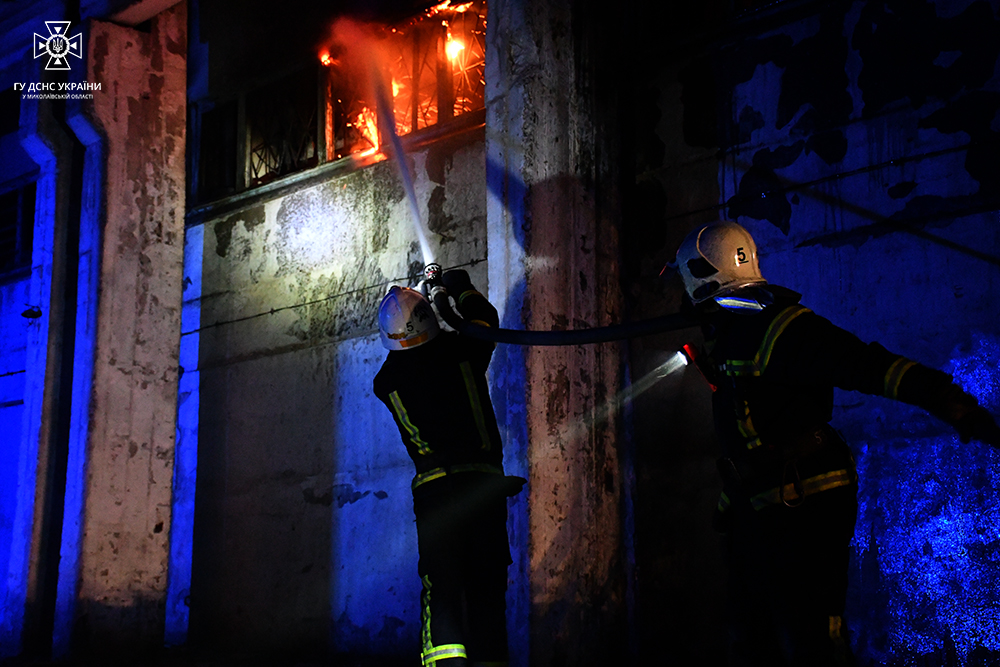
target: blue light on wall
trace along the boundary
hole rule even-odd
[[[186,643],[189,624],[189,599],[191,578],[198,443],[198,431],[200,400],[200,374],[198,370],[201,320],[202,272],[202,252],[204,245],[204,226],[196,226],[186,229],[185,236],[184,284],[179,386],[170,539],[169,569],[165,626],[165,643],[168,647]]]
[[[858,653],[891,665],[901,655],[935,656],[950,665],[978,664],[978,660],[1000,655],[1000,454],[980,442],[963,444],[942,425],[941,435],[913,434],[917,437],[861,445],[856,448],[861,482],[852,589],[853,623]],[[995,415],[1000,411],[1000,337],[982,334],[968,351],[957,350],[947,371]]]

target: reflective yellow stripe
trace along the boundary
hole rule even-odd
[[[419,453],[423,455],[431,454],[432,450],[428,444],[421,437],[418,428],[412,423],[404,406],[397,392],[393,391],[390,395],[390,400],[396,413],[397,417],[409,434],[411,442],[417,447]]]
[[[433,649],[433,644],[431,634],[431,611],[430,607],[431,595],[431,582],[429,576],[426,575],[421,578],[422,585],[421,600],[421,618],[422,622],[421,635],[422,648],[421,657],[426,652]]]
[[[916,365],[916,362],[910,360],[900,356],[889,368],[884,379],[884,396],[891,399],[897,399],[898,389],[903,376],[909,369]]]
[[[430,651],[425,651],[421,653],[422,665],[432,665],[439,660],[454,658],[467,658],[465,646],[461,644],[447,644],[435,647],[432,647]]]
[[[845,469],[841,469],[812,477],[802,481],[801,486],[805,497],[831,489],[852,484],[854,477],[853,473]],[[752,497],[751,502],[755,510],[759,510],[770,505],[780,504],[782,496],[781,487],[775,487]],[[784,499],[789,500],[796,500],[800,499],[793,483],[784,485]]]
[[[747,402],[743,400],[743,417],[737,417],[737,428],[741,435],[745,438],[747,449],[754,449],[762,445],[760,438],[753,425],[752,419],[749,413],[749,408]]]
[[[842,636],[843,621],[841,616],[829,616],[829,625],[828,636],[834,640],[840,640]]]
[[[733,376],[741,376],[745,375],[758,376],[765,371],[778,338],[792,321],[801,315],[812,311],[803,306],[796,304],[784,309],[776,316],[765,332],[761,345],[753,359],[749,360],[727,360],[724,367],[727,374]]]
[[[478,390],[469,361],[463,361],[460,366],[473,414],[481,439],[481,449],[488,452],[491,448],[491,441],[486,426]]]
[[[441,467],[433,469],[415,476],[411,484],[411,490],[414,490],[421,485],[427,482],[455,473],[475,471],[503,475],[503,470],[495,465],[487,464],[460,464],[447,468]]]
[[[469,295],[476,295],[483,296],[478,291],[474,289],[464,291],[458,298],[457,303],[460,307],[462,303]]]
[[[727,511],[731,503],[728,495],[724,492],[722,492],[718,502],[717,509],[720,513]]]

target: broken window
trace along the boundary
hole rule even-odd
[[[36,187],[34,181],[19,188],[11,190],[0,195],[0,280],[18,275],[31,266],[32,244]]]

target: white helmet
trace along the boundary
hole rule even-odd
[[[753,284],[767,283],[760,273],[755,242],[752,237],[742,226],[730,221],[722,221],[704,225],[695,229],[684,239],[677,252],[673,265],[680,272],[686,291],[693,303],[698,304],[710,298]]]
[[[381,341],[384,347],[390,350],[401,350],[413,348],[421,345],[436,337],[440,330],[436,316],[429,302],[420,292],[406,287],[392,286],[380,303],[378,316]]]

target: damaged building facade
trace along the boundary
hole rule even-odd
[[[991,297],[1000,289],[1000,5],[994,0],[844,2],[734,0],[682,8],[639,0],[620,6],[562,2],[289,2],[281,13],[265,2],[126,0],[0,2],[0,572],[0,658],[150,653],[165,646],[210,654],[270,656],[279,661],[349,657],[359,664],[412,664],[419,650],[419,590],[408,459],[392,420],[370,391],[383,357],[375,311],[388,284],[413,284],[424,265],[406,193],[370,81],[377,75],[389,91],[419,212],[441,265],[466,269],[510,329],[557,330],[603,326],[677,312],[682,290],[658,275],[688,231],[705,221],[736,219],[756,237],[765,277],[802,293],[804,304],[861,337],[950,373],[996,415],[1000,415],[1000,324]],[[508,623],[514,665],[725,664],[723,539],[709,525],[720,492],[708,386],[694,370],[663,371],[680,346],[702,335],[693,328],[607,344],[557,347],[497,346],[489,385],[505,444],[505,469],[530,481],[510,503]],[[842,391],[837,394],[834,423],[852,446],[861,477],[848,610],[851,642],[862,664],[986,665],[1000,655],[1000,530],[996,455],[981,443],[961,444],[946,425],[912,407]]]

